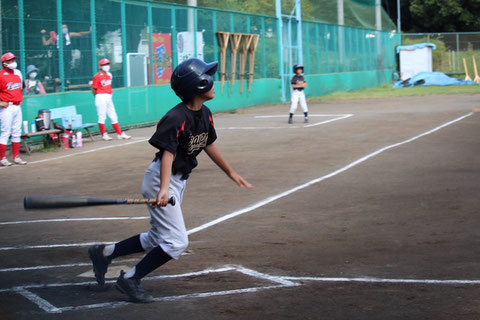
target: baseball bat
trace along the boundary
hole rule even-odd
[[[66,208],[86,206],[112,205],[125,204],[152,204],[156,203],[156,199],[116,199],[94,198],[66,197],[62,196],[24,196],[24,209],[41,209],[62,208]],[[175,205],[175,198],[171,196],[167,202],[173,206]]]

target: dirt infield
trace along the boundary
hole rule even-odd
[[[142,205],[79,208],[64,210],[23,211],[23,196],[37,194],[114,198],[139,196],[143,175],[155,152],[146,142],[155,128],[129,130],[132,140],[85,142],[84,148],[34,154],[24,157],[28,165],[0,169],[2,186],[0,216],[0,319],[379,319],[480,319],[480,207],[478,197],[480,193],[480,113],[470,113],[477,107],[480,95],[453,95],[403,98],[310,105],[310,123],[306,126],[298,116],[292,125],[287,124],[288,105],[263,106],[214,115],[219,148],[232,166],[256,188],[249,190],[237,188],[203,153],[199,158],[200,163],[189,180],[182,208],[190,235],[189,250],[180,260],[167,263],[143,281],[144,286],[155,298],[155,302],[146,306],[126,303],[122,294],[116,291],[111,280],[102,292],[94,286],[92,277],[79,276],[91,270],[86,248],[92,243],[114,242],[147,230],[149,223],[147,210]],[[115,261],[113,267],[133,266],[141,254]]]

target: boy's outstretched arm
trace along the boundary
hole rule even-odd
[[[239,187],[243,187],[244,186],[249,189],[254,187],[250,184],[242,177],[235,172],[226,161],[215,144],[210,144],[204,149],[207,154],[217,166],[221,168],[234,182],[236,182]]]

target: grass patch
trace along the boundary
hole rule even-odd
[[[385,84],[379,87],[347,92],[338,92],[328,95],[320,97],[314,97],[309,99],[309,102],[314,103],[329,101],[351,100],[366,99],[375,99],[396,97],[409,96],[419,96],[441,94],[480,94],[480,86],[476,85],[454,86],[422,86],[406,88],[401,88],[393,89],[390,84]]]

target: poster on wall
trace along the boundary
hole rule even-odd
[[[153,48],[154,80],[154,84],[163,84],[170,83],[170,80],[172,72],[172,64],[171,35],[162,33],[152,33]]]
[[[195,50],[193,32],[178,32],[177,35],[177,42],[178,64],[179,64],[185,60],[195,57]],[[203,32],[197,32],[196,40],[197,48],[197,58],[203,60],[203,49],[204,45],[203,40]]]

